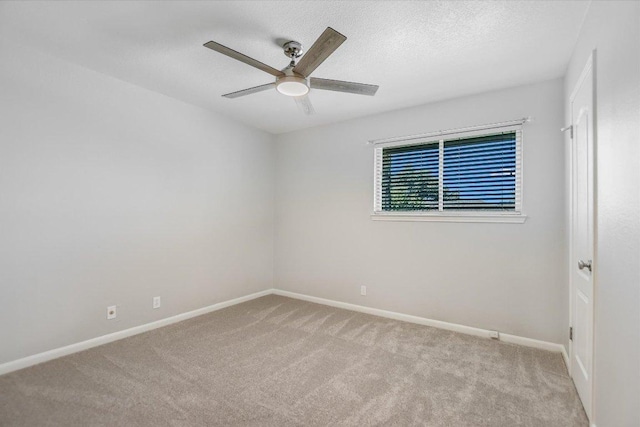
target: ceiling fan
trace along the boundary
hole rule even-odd
[[[366,84],[343,81],[309,77],[312,72],[325,60],[345,41],[346,37],[328,26],[303,57],[302,45],[298,42],[292,40],[283,44],[284,54],[290,58],[290,63],[285,69],[279,70],[218,43],[213,41],[206,42],[204,46],[268,73],[276,77],[274,82],[230,93],[221,96],[228,98],[235,98],[263,91],[274,88],[280,93],[294,98],[299,108],[306,114],[311,114],[315,112],[307,95],[310,89],[326,90],[373,96],[378,89],[377,85]]]

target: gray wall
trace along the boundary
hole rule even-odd
[[[206,111],[28,49],[0,40],[0,337],[0,363],[92,338],[273,287],[273,182],[274,146],[272,137]],[[118,319],[106,321],[106,306],[118,305]],[[163,308],[152,310],[152,296],[162,296]]]
[[[566,75],[565,96],[567,103],[591,51],[596,48],[596,114],[597,186],[595,290],[595,357],[594,376],[595,386],[593,422],[599,427],[615,426],[622,427],[640,425],[640,323],[640,68],[640,2],[593,2],[590,7]]]
[[[276,211],[276,287],[295,292],[466,325],[558,343],[565,343],[568,303],[564,262],[566,250],[564,230],[564,141],[559,129],[563,122],[563,80],[557,80],[457,99],[277,136]],[[524,126],[524,210],[529,217],[524,224],[393,222],[371,220],[373,184],[373,148],[366,140],[512,120],[528,116],[535,116],[535,122]],[[368,285],[368,297],[359,296],[360,285]]]

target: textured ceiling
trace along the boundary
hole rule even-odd
[[[577,1],[473,1],[359,2],[353,1],[173,2],[0,2],[0,36],[97,71],[195,105],[215,111],[271,133],[280,133],[459,96],[559,77],[563,75],[589,3]],[[272,90],[235,99],[221,98],[222,94],[271,82],[272,76],[203,47],[204,42],[214,40],[277,68],[284,68],[288,62],[279,45],[288,40],[297,40],[308,48],[328,25],[349,38],[312,76],[381,85],[377,95],[373,97],[314,90],[309,94],[317,113],[312,117],[298,112],[294,101]]]

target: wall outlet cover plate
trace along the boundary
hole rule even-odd
[[[115,306],[111,306],[107,307],[107,320],[115,319],[117,316],[117,306],[113,305]]]

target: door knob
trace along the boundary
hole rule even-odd
[[[585,261],[581,260],[579,260],[578,265],[579,270],[588,269],[591,273],[592,269],[592,260]]]

